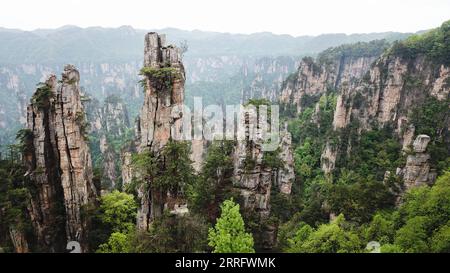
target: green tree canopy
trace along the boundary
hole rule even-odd
[[[306,224],[299,229],[293,239],[289,240],[289,246],[287,249],[288,252],[299,253],[349,253],[362,252],[363,246],[356,233],[346,229],[345,226],[346,224],[344,216],[342,214],[330,223],[321,225],[315,230]]]
[[[102,222],[111,226],[114,232],[123,232],[127,231],[134,226],[134,223],[136,219],[137,205],[132,195],[115,190],[112,192],[101,197],[101,203],[100,208],[101,212],[100,217]]]
[[[214,228],[210,228],[208,237],[209,245],[214,248],[213,253],[254,253],[254,243],[252,235],[250,233],[246,233],[243,219],[239,211],[239,205],[234,202],[232,198],[223,202],[221,209],[222,210],[221,215]]]

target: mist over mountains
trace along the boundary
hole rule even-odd
[[[318,36],[303,36],[295,37],[288,35],[278,35],[267,32],[251,34],[235,34],[199,31],[188,31],[172,28],[153,30],[143,30],[135,29],[129,26],[124,26],[117,28],[108,28],[96,27],[82,28],[74,26],[65,26],[57,29],[39,29],[32,31],[28,31],[0,28],[0,64],[38,63],[95,62],[121,62],[139,59],[143,49],[143,37],[146,32],[153,31],[166,34],[169,42],[177,44],[184,40],[188,40],[189,48],[186,57],[198,57],[227,55],[246,56],[294,56],[315,54],[330,47],[348,43],[363,42],[379,39],[384,39],[391,41],[405,38],[410,34],[391,32],[347,35],[343,34],[325,34]]]

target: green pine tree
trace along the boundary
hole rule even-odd
[[[254,253],[254,243],[252,235],[250,233],[246,233],[243,219],[239,211],[239,205],[234,202],[232,198],[223,202],[221,206],[221,215],[214,228],[210,228],[208,237],[209,245],[214,248],[214,253]]]

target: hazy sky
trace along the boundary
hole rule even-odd
[[[174,27],[189,30],[195,29],[237,33],[249,33],[267,31],[279,34],[304,35],[315,35],[323,33],[360,33],[389,31],[414,32],[439,26],[442,22],[450,19],[450,0],[309,0],[162,0],[17,0],[0,0],[0,26],[30,30],[38,28],[53,28],[65,25],[116,27],[123,25],[130,25],[136,28],[147,29]]]

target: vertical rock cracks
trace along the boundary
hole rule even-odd
[[[137,124],[137,152],[148,151],[155,155],[158,155],[166,144],[177,135],[181,133],[182,118],[182,112],[175,109],[181,110],[184,102],[184,92],[185,74],[180,51],[177,47],[171,45],[165,46],[165,36],[152,32],[145,35],[144,58],[144,67],[141,72],[144,78],[145,95],[144,102]],[[137,225],[139,229],[144,230],[148,229],[150,222],[161,215],[164,208],[164,199],[160,193],[153,192],[144,185],[139,188],[139,196],[141,200],[141,204],[137,218]],[[164,158],[156,156],[160,161],[164,161]]]
[[[29,208],[30,215],[40,250],[50,252],[61,252],[65,250],[67,241],[78,241],[81,245],[83,251],[87,251],[87,234],[89,223],[83,216],[83,210],[89,205],[95,203],[98,192],[92,181],[92,167],[90,151],[85,137],[87,126],[84,110],[80,100],[79,73],[73,65],[67,65],[64,69],[61,82],[57,82],[56,76],[50,76],[47,81],[40,86],[34,95],[31,103],[27,109],[27,126],[33,136],[32,149],[24,157],[33,186]]]

